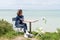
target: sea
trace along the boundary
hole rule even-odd
[[[54,32],[58,29],[56,28],[60,28],[60,10],[23,10],[24,19],[27,20],[39,20],[33,23],[32,22],[32,26],[31,24],[32,31],[36,31],[37,29],[42,28],[43,31],[48,32]],[[19,10],[7,9],[0,9],[0,19],[2,19],[6,20],[10,23],[13,24],[12,18],[16,17],[17,15],[17,11]],[[27,23],[28,31],[29,29],[29,22],[25,22]],[[43,21],[43,19],[44,19],[44,20]]]

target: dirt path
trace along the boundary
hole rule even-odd
[[[35,38],[24,38],[23,36],[19,36],[13,39],[11,40],[38,40]]]
[[[4,37],[0,38],[0,40],[39,40],[35,38],[26,38],[22,36],[18,36],[12,39],[2,38]]]

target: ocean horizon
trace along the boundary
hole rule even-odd
[[[23,10],[23,13],[25,20],[40,20],[34,23],[32,23],[32,31],[34,31],[40,27],[42,27],[44,31],[48,32],[52,32],[56,31],[57,28],[60,28],[60,10]],[[8,10],[10,9],[6,10],[7,9],[3,10],[5,9],[0,9],[0,19],[4,19],[11,23],[12,23],[12,18],[15,17],[16,17],[17,10]],[[41,18],[44,17],[46,18],[46,24],[42,23],[42,22]],[[29,27],[29,23],[27,23],[28,28]]]

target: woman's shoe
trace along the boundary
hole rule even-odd
[[[27,38],[28,38],[28,36],[25,32],[24,34],[24,37]]]

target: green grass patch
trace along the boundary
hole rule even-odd
[[[15,32],[12,27],[13,27],[11,23],[7,22],[7,21],[2,19],[1,21],[0,19],[0,37],[11,39],[11,38],[15,38],[17,36],[23,35],[25,33],[21,32]],[[60,29],[57,29],[57,33],[55,32],[47,32],[41,34],[43,35],[39,35],[37,38],[40,40],[60,40]],[[39,33],[35,32],[32,32],[32,33],[34,36],[34,37]]]

